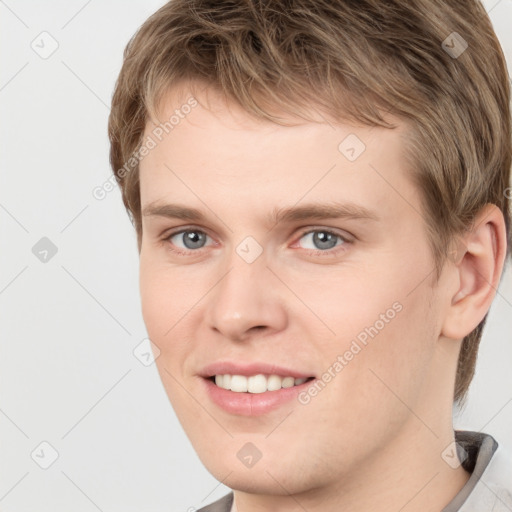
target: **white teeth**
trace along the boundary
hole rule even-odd
[[[247,392],[248,390],[248,381],[247,377],[239,375],[234,375],[232,376],[231,377],[231,384],[230,388],[232,391],[239,392]]]
[[[224,375],[219,377],[222,377],[222,382],[221,387],[223,387],[225,389],[230,390],[231,388],[231,375]],[[216,378],[218,377],[217,375]]]
[[[267,390],[272,391],[278,390],[281,389],[282,379],[282,378],[277,375],[270,375],[267,381]]]
[[[305,383],[307,378],[282,377],[277,375],[271,375],[268,377],[262,374],[246,377],[247,376],[225,374],[225,375],[215,375],[215,384],[219,387],[236,392],[262,393],[268,391],[276,391],[282,388],[288,388]]]
[[[294,380],[296,380],[292,377],[285,377],[282,382],[282,387],[285,388],[293,387],[294,385]]]
[[[267,380],[264,375],[258,374],[260,375],[250,376],[247,380],[248,382],[247,387],[247,391],[251,393],[261,393],[267,391]]]

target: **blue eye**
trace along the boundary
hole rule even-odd
[[[209,237],[204,232],[197,230],[184,230],[179,232],[173,233],[166,238],[170,242],[179,249],[192,250],[202,249],[204,246],[206,241]],[[182,244],[180,247],[180,243]]]
[[[295,242],[300,247],[309,251],[314,251],[315,255],[321,256],[326,255],[332,255],[338,252],[336,248],[340,248],[351,241],[339,234],[325,229],[317,229],[304,232],[299,239],[302,243]],[[186,256],[192,253],[200,253],[205,248],[213,243],[207,244],[208,240],[212,243],[212,239],[202,230],[192,229],[184,229],[170,234],[163,239],[169,243],[170,250],[178,254]]]
[[[324,230],[313,230],[303,234],[300,239],[306,239],[315,246],[311,247],[301,247],[308,249],[320,251],[325,252],[338,246],[343,245],[348,241],[345,238],[338,234],[330,231]]]

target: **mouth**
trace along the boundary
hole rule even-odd
[[[284,407],[292,407],[294,402],[299,403],[297,399],[300,393],[304,391],[316,377],[311,373],[298,368],[299,364],[287,367],[264,362],[217,361],[205,367],[200,371],[198,376],[202,377],[203,389],[206,395],[214,404],[233,416],[250,416],[263,415]]]
[[[296,378],[292,376],[283,376],[275,374],[257,374],[248,376],[235,374],[217,374],[206,378],[213,383],[219,388],[237,393],[246,393],[259,394],[269,392],[273,392],[285,389],[299,386],[314,379],[314,377],[308,377]]]

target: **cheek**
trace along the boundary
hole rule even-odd
[[[141,305],[143,318],[150,337],[154,342],[164,334],[171,326],[169,324],[173,316],[169,308],[170,303],[168,295],[168,291],[164,279],[159,279],[158,272],[149,265],[144,265],[141,261],[140,276],[140,287]]]
[[[187,395],[183,393],[182,384],[183,379],[182,375],[183,363],[191,346],[189,333],[184,330],[184,325],[189,325],[191,308],[197,298],[192,297],[191,302],[187,300],[187,295],[191,294],[191,284],[194,280],[180,278],[182,273],[175,269],[170,269],[160,262],[152,260],[141,253],[140,266],[140,278],[139,282],[142,314],[148,335],[160,350],[160,354],[155,363],[168,397],[181,422],[186,422],[188,415],[197,413],[193,408]]]
[[[155,258],[151,258],[141,253],[139,286],[140,290],[142,314],[149,338],[160,348],[160,357],[156,360],[157,366],[165,364],[166,368],[174,374],[182,373],[187,354],[191,352],[198,343],[196,333],[201,320],[201,308],[203,304],[205,294],[212,285],[209,280],[195,272],[186,268],[173,267]]]
[[[421,385],[421,375],[425,375],[435,347],[436,335],[436,326],[439,322],[438,315],[431,306],[431,291],[428,276],[431,269],[428,259],[398,258],[381,259],[378,265],[369,265],[362,271],[348,271],[342,275],[332,272],[329,279],[318,279],[315,285],[301,288],[301,293],[308,291],[308,305],[329,328],[330,332],[316,339],[321,341],[316,348],[320,352],[324,371],[336,375],[332,391],[342,395],[351,394],[351,389],[367,390],[371,387],[372,393],[365,393],[365,400],[347,398],[347,402],[359,402],[359,406],[363,407],[371,402],[377,408],[386,403],[385,394],[391,397],[390,388],[413,399]],[[303,322],[303,329],[309,330],[310,339],[315,339],[313,326],[322,326],[317,319]]]
[[[168,350],[168,343],[166,342],[173,334],[173,327],[176,323],[177,319],[177,303],[175,295],[180,292],[173,279],[173,283],[168,277],[168,274],[159,262],[153,260],[145,255],[143,250],[141,253],[139,281],[142,314],[149,338],[157,345],[161,352],[161,356],[157,360],[157,366],[162,360]]]
[[[200,281],[199,277],[191,278],[185,270],[177,268],[162,262],[160,258],[153,258],[143,250],[140,257],[139,282],[142,312],[148,330],[153,331],[160,337],[169,331],[178,320],[186,314],[197,300],[198,289]]]
[[[356,338],[360,339],[363,343],[378,331],[378,333],[388,331],[390,325],[401,320],[403,308],[410,302],[405,290],[410,291],[403,282],[403,276],[393,276],[393,269],[364,266],[358,268],[328,269],[329,272],[316,272],[307,279],[294,279],[294,292],[310,310],[305,312],[303,303],[297,303],[293,306],[295,321],[299,321],[312,335],[316,333],[323,338],[337,343],[341,340],[349,341]]]

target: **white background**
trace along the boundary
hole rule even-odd
[[[117,188],[101,201],[95,199],[91,191],[111,176],[108,160],[107,120],[114,83],[120,69],[124,46],[140,24],[164,2],[160,0],[131,1],[55,0],[45,2],[0,0],[0,170],[1,174],[0,201],[1,250],[0,283],[1,354],[0,361],[0,510],[4,512],[185,511],[214,500],[227,492],[203,467],[174,416],[154,366],[145,367],[133,356],[133,349],[146,337],[138,295],[138,261],[135,234],[125,212]],[[506,451],[512,454],[512,275],[508,270],[491,311],[468,404],[455,418],[456,427],[492,433]],[[485,1],[512,70],[512,0]],[[33,40],[46,30],[60,45],[53,55],[44,60],[30,47]],[[43,237],[48,237],[59,251],[45,264],[32,253],[32,248]],[[46,471],[30,457],[35,449],[41,463],[51,455],[51,449],[38,447],[43,440],[51,444],[60,456]]]

